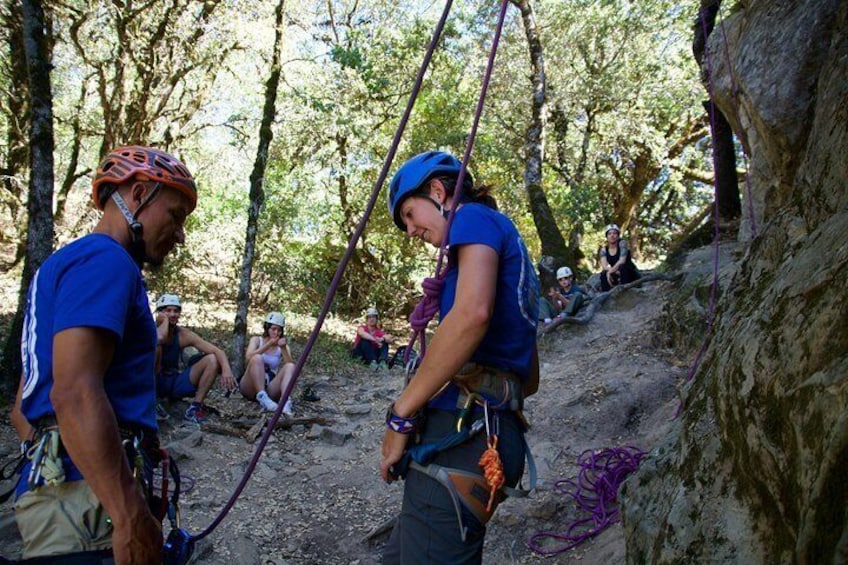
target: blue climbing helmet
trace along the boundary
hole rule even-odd
[[[396,225],[402,231],[406,231],[406,225],[400,218],[400,210],[402,202],[409,196],[416,192],[432,178],[437,175],[458,176],[461,166],[461,162],[451,154],[439,151],[429,151],[417,155],[406,161],[398,170],[393,177],[389,186],[388,201],[388,210]],[[467,179],[471,178],[470,174],[466,173]]]

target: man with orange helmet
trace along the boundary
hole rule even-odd
[[[154,365],[157,337],[141,269],[144,263],[159,265],[177,244],[184,243],[184,221],[197,205],[197,184],[183,163],[168,153],[149,147],[133,146],[114,149],[100,163],[93,182],[93,201],[103,214],[92,232],[57,251],[38,269],[29,288],[22,340],[24,369],[13,412],[13,422],[21,438],[33,442],[18,486],[15,513],[23,541],[23,559],[39,557],[60,564],[66,559],[90,559],[94,563],[114,557],[115,563],[154,563],[162,560],[161,516],[155,516],[137,483],[138,465],[125,456],[126,444],[151,452],[158,451]]]

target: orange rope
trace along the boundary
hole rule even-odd
[[[490,496],[486,510],[490,512],[495,499],[495,493],[505,484],[505,479],[502,461],[497,450],[497,443],[498,439],[497,435],[490,435],[487,441],[488,448],[484,452],[479,460],[479,464],[483,469],[486,480],[491,489]]]

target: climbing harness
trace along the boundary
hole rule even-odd
[[[601,532],[610,525],[619,521],[620,515],[616,500],[619,487],[630,474],[636,471],[645,453],[634,447],[621,447],[596,451],[589,450],[581,454],[577,460],[580,469],[577,480],[564,479],[557,482],[554,487],[556,491],[573,499],[583,516],[572,522],[564,533],[541,531],[533,534],[528,542],[530,549],[538,554],[547,556],[561,554],[577,546]],[[545,539],[556,540],[565,544],[558,547],[549,547],[542,544]]]

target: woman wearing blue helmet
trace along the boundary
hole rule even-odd
[[[536,343],[539,283],[525,246],[512,221],[496,209],[496,203],[485,188],[475,187],[468,174],[459,200],[455,191],[461,163],[449,153],[430,151],[411,158],[397,172],[390,183],[388,210],[398,228],[436,247],[441,245],[450,210],[457,209],[448,237],[448,266],[440,299],[440,324],[414,377],[386,414],[387,428],[382,448],[381,475],[389,482],[406,449],[422,445],[435,445],[466,427],[486,430],[453,447],[441,450],[427,466],[413,466],[406,472],[403,508],[384,554],[384,563],[480,563],[486,523],[503,497],[503,490],[486,482],[480,461],[488,446],[496,449],[502,463],[505,486],[516,486],[523,472],[526,448],[521,410],[524,397],[535,392],[539,382]],[[444,471],[438,479],[433,472],[438,469]]]

